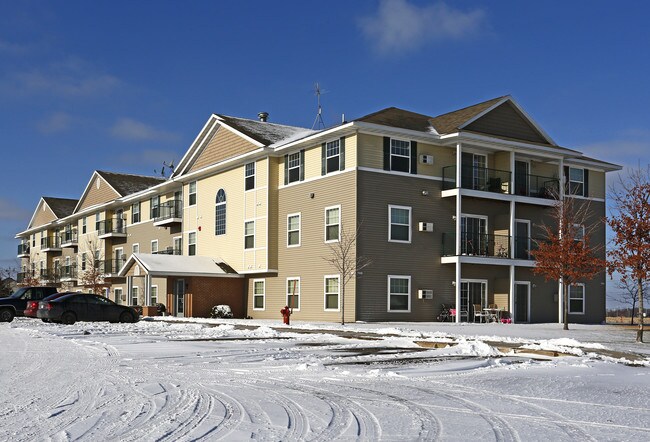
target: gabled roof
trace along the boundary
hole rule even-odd
[[[42,197],[43,201],[47,204],[57,218],[64,218],[72,214],[79,200],[75,199],[60,198],[50,197]]]
[[[221,121],[231,128],[249,137],[262,145],[267,146],[289,139],[294,139],[297,135],[307,136],[317,131],[300,127],[284,125],[223,115],[215,114]]]
[[[149,188],[162,183],[167,180],[164,178],[157,177],[102,171],[96,171],[105,181],[123,197]]]
[[[359,121],[404,129],[425,132],[430,132],[433,127],[431,123],[431,117],[429,116],[393,107],[389,107],[355,120]]]
[[[508,96],[502,96],[480,103],[434,117],[430,121],[439,133],[451,133],[457,131],[466,123],[508,98]]]
[[[138,253],[131,255],[118,274],[125,277],[133,265],[138,265],[143,269],[145,273],[151,276],[192,276],[215,277],[242,277],[227,264],[220,259],[203,256],[169,255],[161,254],[143,254]]]

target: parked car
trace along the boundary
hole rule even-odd
[[[23,316],[23,313],[27,306],[27,302],[33,300],[39,301],[50,295],[57,293],[56,287],[43,287],[36,286],[32,287],[22,287],[17,290],[8,297],[0,298],[0,322],[11,322],[15,316]]]
[[[52,300],[40,302],[36,317],[54,322],[61,322],[65,324],[73,324],[77,321],[102,321],[131,323],[139,321],[139,316],[135,310],[128,306],[119,305],[112,301],[102,296],[92,294],[74,293]]]
[[[48,296],[44,298],[40,301],[37,300],[33,300],[27,301],[27,305],[23,313],[25,317],[37,318],[37,312],[39,304],[42,301],[46,301],[53,300],[66,295],[78,293],[76,292],[60,292]],[[46,322],[48,321],[44,319]]]

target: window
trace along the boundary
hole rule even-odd
[[[398,242],[410,243],[411,239],[411,207],[397,206],[389,205],[389,241]]]
[[[86,270],[86,263],[87,261],[86,254],[84,251],[81,256],[81,270],[84,271]]]
[[[293,277],[291,278],[287,278],[287,303],[286,305],[295,310],[300,310],[300,277]]]
[[[151,243],[151,253],[154,254],[158,253],[158,240],[152,240]]]
[[[295,247],[300,245],[300,236],[301,220],[301,216],[298,212],[298,214],[289,214],[287,217],[287,247]]]
[[[159,217],[160,196],[155,196],[150,199],[150,219],[154,219],[158,217]]]
[[[261,280],[253,280],[253,310],[265,310],[265,280]]]
[[[173,254],[176,255],[182,255],[182,237],[175,237],[173,240]]]
[[[578,224],[574,224],[573,226],[575,230],[574,236],[574,240],[577,242],[580,241],[584,241],[585,233],[585,229],[584,225]]]
[[[155,305],[158,301],[158,287],[154,285],[153,284],[150,288],[151,305]]]
[[[339,275],[327,275],[324,277],[325,303],[325,310],[334,310],[339,311],[339,306],[340,280]]]
[[[251,249],[255,247],[255,221],[246,221],[244,227],[244,249]]]
[[[195,255],[196,253],[196,232],[190,232],[188,235],[188,255]]]
[[[255,164],[256,163],[252,162],[245,165],[245,190],[250,190],[255,188]]]
[[[84,217],[82,219],[82,234],[86,234],[87,232],[87,219],[88,218]]]
[[[304,180],[304,150],[291,154],[285,155],[285,184],[291,183]]]
[[[581,168],[574,168],[570,167],[569,170],[569,193],[573,195],[584,196],[585,194],[585,170]]]
[[[132,224],[138,223],[141,219],[140,214],[140,201],[136,203],[132,204],[131,216],[131,220]]]
[[[101,217],[100,213],[96,213],[95,218],[95,230],[98,231],[100,230]]]
[[[197,205],[196,204],[197,200],[196,185],[196,181],[189,183],[189,206]]]
[[[137,287],[132,287],[131,292],[131,305],[133,306],[138,305],[138,287],[136,286]]]
[[[340,170],[340,140],[337,140],[325,143],[325,173],[329,173]]]
[[[388,312],[410,312],[410,286],[411,276],[394,276],[388,275]]]
[[[224,235],[226,232],[226,195],[224,190],[220,189],[217,193],[216,199],[215,218],[215,235]]]
[[[336,207],[325,208],[325,242],[337,241],[339,240],[340,220],[340,206]]]
[[[410,142],[396,139],[391,139],[390,152],[391,170],[409,173],[411,160],[410,149]]]
[[[121,288],[116,288],[114,289],[115,301],[116,303],[120,303],[126,300],[123,297],[123,289]]]
[[[585,314],[585,299],[584,284],[577,284],[569,287],[569,301],[568,312],[572,314]]]

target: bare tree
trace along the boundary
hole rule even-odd
[[[544,276],[546,280],[552,280],[561,281],[563,289],[563,306],[562,317],[564,330],[568,330],[569,288],[579,282],[592,278],[605,270],[605,261],[597,256],[601,248],[590,246],[590,238],[594,231],[598,227],[596,223],[590,221],[590,205],[588,200],[577,206],[575,198],[569,196],[562,198],[557,198],[552,210],[553,226],[543,224],[539,226],[542,232],[542,238],[534,241],[537,249],[530,251],[536,261],[533,272]]]
[[[15,282],[16,274],[17,272],[15,268],[11,267],[2,267],[0,270],[0,297],[4,297],[9,295],[12,291],[12,282]]]
[[[341,308],[341,324],[345,326],[345,297],[346,287],[349,281],[356,277],[359,272],[373,262],[370,259],[356,254],[356,246],[361,227],[361,222],[355,231],[351,232],[344,228],[343,224],[340,223],[339,242],[329,243],[330,252],[329,256],[322,258],[327,262],[340,274]]]
[[[103,253],[96,241],[88,240],[86,246],[85,262],[83,258],[83,253],[78,254],[81,261],[79,276],[80,285],[89,287],[94,294],[101,295],[105,288],[109,287],[104,278],[105,276],[105,272],[103,258]]]
[[[41,276],[37,269],[35,267],[37,260],[35,255],[31,253],[26,265],[23,268],[23,277],[21,281],[18,285],[22,287],[37,286],[42,285]]]
[[[634,314],[639,298],[639,291],[637,287],[637,282],[628,278],[620,281],[617,285],[620,290],[614,294],[607,296],[611,299],[626,306],[631,309],[630,320],[630,325],[634,325]],[[650,292],[648,292],[648,282],[644,281],[642,290],[644,298],[644,302],[650,303]]]
[[[644,313],[644,281],[650,280],[650,164],[645,169],[639,168],[629,170],[626,179],[620,176],[617,185],[610,188],[609,196],[613,204],[607,223],[614,233],[612,241],[613,246],[608,252],[608,272],[611,276],[615,273],[619,273],[624,281],[630,279],[634,281],[638,292],[637,299],[639,304],[638,313],[638,320],[639,326],[636,337],[636,342],[643,342]]]

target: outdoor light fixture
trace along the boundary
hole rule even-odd
[[[428,196],[429,194],[428,190],[422,190],[421,194],[423,195],[421,196]]]

